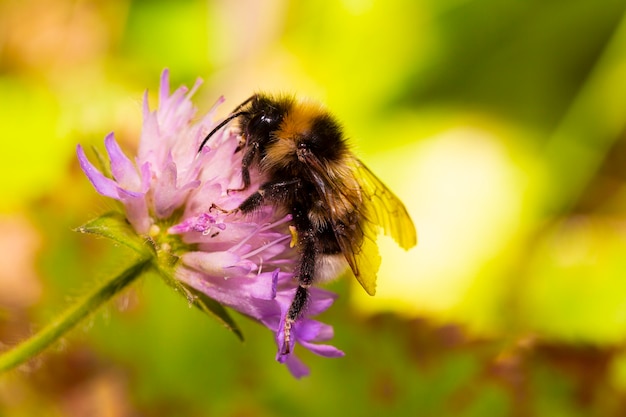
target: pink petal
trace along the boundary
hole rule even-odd
[[[294,355],[290,355],[284,362],[287,366],[290,372],[295,378],[299,379],[310,374],[310,370],[298,357]]]
[[[212,276],[223,277],[227,278],[225,268],[235,266],[240,260],[240,256],[232,252],[226,251],[202,252],[197,251],[184,253],[181,260],[188,266]]]
[[[168,98],[170,89],[169,78],[169,68],[168,70],[167,68],[162,71],[160,83],[159,96],[159,102],[160,104],[165,102]]]
[[[300,341],[301,345],[316,355],[325,357],[330,358],[334,358],[346,356],[344,352],[338,349],[333,346],[324,344],[316,344],[305,342]]]
[[[113,176],[122,187],[136,191],[140,191],[141,187],[141,181],[136,168],[132,161],[124,154],[115,139],[113,133],[111,133],[105,137],[105,146],[109,155],[111,167],[111,171]]]
[[[93,185],[97,192],[105,196],[116,199],[119,199],[118,186],[116,182],[102,174],[87,158],[81,145],[77,145],[77,154],[81,168],[87,176],[90,181]]]

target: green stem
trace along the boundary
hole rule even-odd
[[[143,258],[117,276],[103,283],[75,303],[45,327],[25,341],[7,351],[0,354],[0,373],[7,371],[27,361],[42,351],[68,332],[78,323],[87,317],[103,304],[119,293],[143,273],[151,264],[151,258]]]

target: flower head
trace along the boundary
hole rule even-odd
[[[297,287],[293,274],[297,258],[297,251],[290,247],[289,215],[280,214],[271,206],[263,207],[253,215],[231,214],[217,208],[228,210],[238,207],[260,184],[259,175],[252,175],[252,185],[244,192],[230,193],[226,190],[241,187],[241,152],[236,152],[240,139],[236,132],[224,129],[212,136],[199,153],[198,146],[215,125],[213,118],[217,106],[223,102],[222,97],[209,112],[195,122],[196,110],[190,99],[201,83],[197,82],[189,92],[184,86],[170,94],[168,70],[161,77],[158,109],[150,111],[146,93],[143,108],[143,125],[137,156],[132,160],[124,154],[112,134],[106,135],[105,144],[110,163],[111,178],[105,175],[88,160],[82,147],[78,144],[77,153],[81,167],[99,194],[119,200],[124,206],[126,217],[138,235],[147,237],[177,259],[174,274],[176,279],[226,306],[230,307],[268,327],[274,334],[278,349],[277,361],[285,364],[296,377],[307,375],[308,369],[292,354],[280,354],[285,351],[293,352],[293,347],[284,350],[283,327],[286,315]],[[335,294],[313,287],[306,314],[292,326],[290,343],[300,345],[321,356],[332,357],[343,356],[342,352],[332,346],[316,343],[330,340],[333,335],[333,328],[310,318],[332,306]]]

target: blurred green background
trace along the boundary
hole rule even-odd
[[[301,352],[313,375],[297,382],[274,360],[275,346],[269,331],[240,317],[246,340],[243,344],[150,275],[43,355],[19,370],[0,376],[0,416],[397,416],[626,416],[626,138],[626,5],[623,0],[356,0],[300,2],[278,1],[136,1],[2,0],[0,10],[0,343],[8,347],[40,328],[96,281],[115,272],[127,253],[105,241],[74,233],[72,229],[114,206],[96,194],[79,169],[74,153],[76,144],[102,146],[104,136],[112,130],[130,153],[136,147],[141,124],[141,96],[147,87],[154,98],[162,68],[170,68],[172,87],[205,79],[194,102],[205,112],[222,93],[227,99],[223,114],[256,90],[293,92],[323,101],[342,120],[359,156],[405,201],[418,228],[420,245],[407,253],[381,238],[383,256],[378,295],[372,299],[347,279],[330,285],[342,297],[322,319],[335,327],[335,344],[347,353],[344,359],[323,359]]]

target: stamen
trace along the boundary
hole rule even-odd
[[[283,242],[286,240],[290,239],[290,235],[286,235],[274,240],[269,243],[262,246],[253,251],[246,254],[241,257],[242,259],[246,259],[259,253],[275,245]]]
[[[292,215],[288,215],[283,218],[273,223],[266,223],[258,227],[252,232],[247,236],[243,238],[240,242],[231,249],[233,252],[239,249],[248,241],[252,238],[259,233],[264,231],[275,227],[285,223],[292,220]]]
[[[259,257],[259,263],[257,273],[257,277],[262,273],[263,265],[263,258],[261,257]]]
[[[292,215],[290,214],[288,215],[287,215],[281,219],[273,223],[267,223],[263,225],[261,231],[266,231],[264,230],[270,229],[283,224],[292,220]]]

